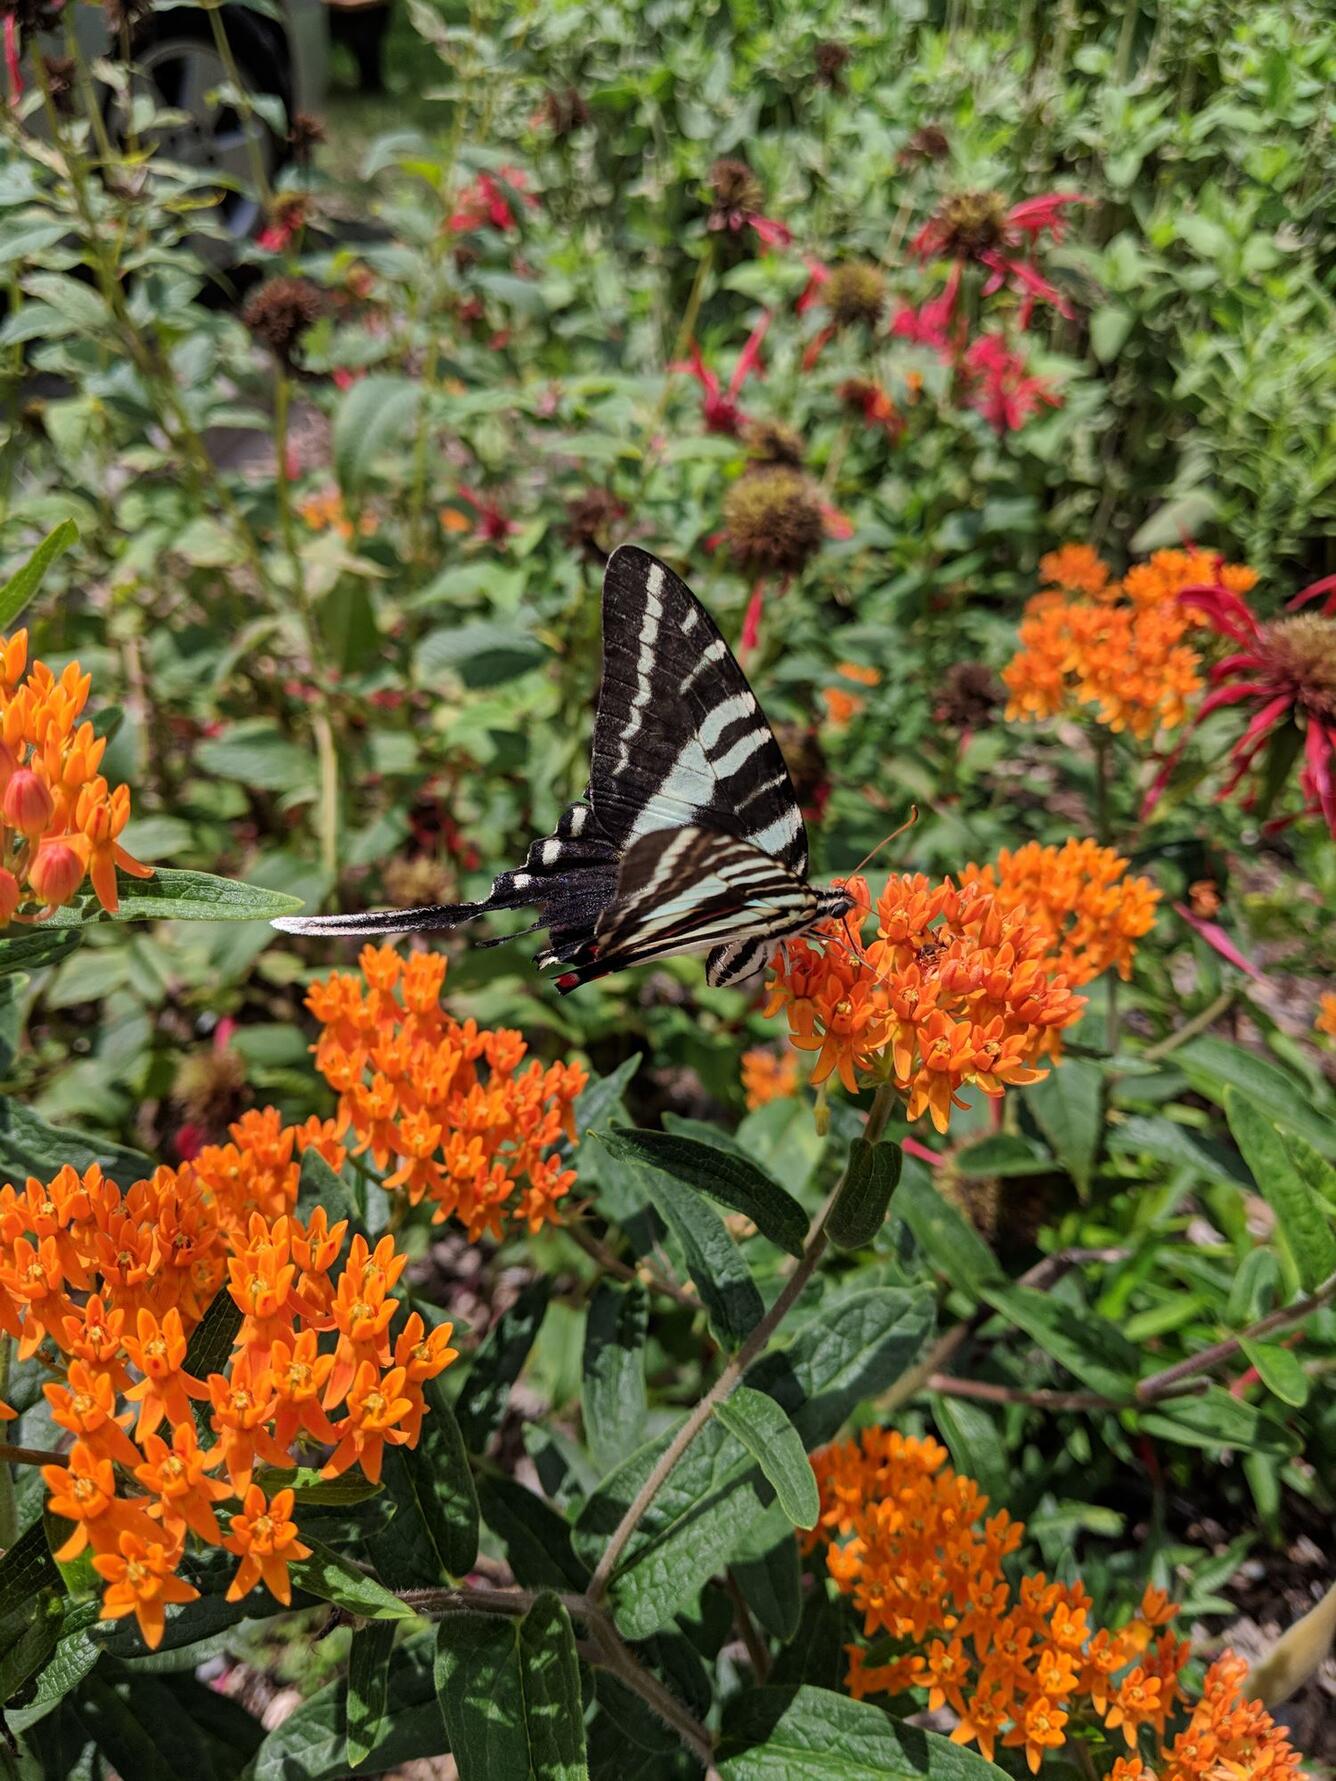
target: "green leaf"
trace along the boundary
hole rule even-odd
[[[1110,1149],[1118,1152],[1151,1156],[1175,1168],[1189,1168],[1199,1180],[1224,1182],[1231,1185],[1247,1187],[1251,1185],[1246,1172],[1231,1148],[1200,1136],[1169,1117],[1136,1115],[1110,1126],[1107,1139]]]
[[[385,1488],[384,1483],[375,1483],[360,1473],[346,1472],[336,1477],[327,1478],[314,1466],[289,1467],[261,1466],[254,1475],[268,1497],[279,1489],[292,1489],[297,1504],[317,1508],[335,1508],[361,1504],[381,1495]],[[384,1458],[388,1459],[389,1453],[402,1450],[394,1448],[386,1450]]]
[[[414,1610],[395,1596],[380,1582],[319,1542],[306,1540],[311,1549],[310,1557],[290,1563],[289,1570],[294,1585],[309,1594],[331,1602],[368,1620],[414,1619]]]
[[[678,1182],[748,1217],[762,1234],[793,1257],[801,1257],[809,1223],[806,1213],[791,1195],[749,1159],[680,1134],[646,1129],[616,1127],[609,1131],[594,1133],[613,1155],[660,1170]]]
[[[336,475],[344,494],[356,494],[366,482],[377,459],[407,443],[416,424],[423,395],[421,383],[396,374],[373,373],[355,382],[343,395],[334,414],[332,435],[332,456]]]
[[[1176,1442],[1214,1452],[1227,1448],[1286,1456],[1297,1451],[1301,1441],[1264,1412],[1220,1387],[1212,1385],[1204,1393],[1166,1401],[1140,1415],[1141,1426],[1147,1433],[1158,1434]]]
[[[46,923],[26,931],[0,937],[0,976],[22,971],[29,972],[62,962],[82,945],[82,934],[75,929],[54,927]]]
[[[951,1455],[952,1463],[957,1473],[973,1478],[996,1507],[1006,1503],[1012,1485],[1013,1471],[1007,1448],[992,1415],[981,1405],[962,1398],[935,1395],[932,1399],[932,1418]]]
[[[574,1103],[573,1112],[576,1130],[581,1139],[621,1107],[625,1092],[639,1067],[643,1055],[637,1051],[607,1075],[590,1081]]]
[[[853,1250],[871,1243],[880,1230],[901,1174],[903,1154],[899,1144],[894,1142],[871,1144],[860,1138],[851,1147],[845,1178],[828,1220],[827,1231],[831,1241],[840,1249]]]
[[[567,1610],[553,1593],[544,1593],[536,1600],[520,1626],[521,1675],[530,1771],[536,1781],[582,1781],[587,1775],[584,1727],[584,1710],[574,1635]]]
[[[764,1314],[760,1294],[737,1247],[718,1214],[697,1195],[657,1168],[643,1168],[631,1165],[655,1207],[680,1245],[686,1270],[700,1296],[712,1329],[724,1347],[737,1347]]]
[[[716,1409],[716,1415],[748,1450],[771,1485],[786,1516],[796,1526],[807,1530],[815,1526],[820,1512],[819,1493],[814,1474],[801,1441],[789,1418],[771,1396],[746,1386],[740,1386]]]
[[[411,1575],[394,1574],[393,1581],[400,1586],[447,1581],[467,1573],[476,1559],[479,1529],[479,1504],[460,1429],[437,1379],[424,1386],[427,1409],[418,1446],[388,1448],[384,1456],[384,1484],[396,1504],[395,1529],[401,1519],[411,1524],[416,1561]]]
[[[1090,1310],[1023,1286],[988,1287],[982,1292],[984,1300],[1033,1340],[1042,1349],[1092,1390],[1118,1401],[1131,1397],[1139,1371],[1140,1352],[1114,1324]]]
[[[991,1249],[958,1209],[941,1194],[935,1184],[932,1171],[916,1163],[905,1166],[895,1199],[895,1215],[905,1222],[925,1256],[952,1285],[976,1301],[987,1284],[1003,1280],[1003,1273]]]
[[[36,1673],[50,1667],[49,1660],[56,1648],[60,1633],[61,1619],[60,1609],[57,1603],[54,1612],[38,1611],[18,1635],[0,1650],[0,1703],[8,1703],[19,1693]]]
[[[1176,1051],[1173,1060],[1187,1074],[1194,1086],[1223,1106],[1225,1086],[1232,1086],[1282,1127],[1299,1135],[1326,1157],[1336,1160],[1336,1123],[1313,1110],[1311,1093],[1305,1084],[1277,1065],[1224,1039],[1209,1034],[1200,1036]]]
[[[529,1588],[550,1588],[580,1592],[589,1580],[589,1569],[575,1552],[569,1525],[547,1501],[512,1479],[484,1474],[478,1482],[479,1505],[484,1521],[501,1542],[515,1579]]]
[[[78,1617],[95,1617],[98,1610],[95,1604],[81,1604],[76,1610],[67,1610],[64,1625],[71,1629],[62,1633],[49,1659],[37,1675],[34,1685],[21,1706],[8,1705],[5,1711],[5,1720],[12,1732],[20,1733],[53,1711],[65,1696],[76,1689],[97,1663],[101,1655],[100,1647],[90,1638],[85,1624],[72,1625]]]
[[[0,1180],[20,1184],[29,1174],[48,1181],[66,1162],[81,1174],[96,1163],[123,1188],[152,1176],[154,1165],[147,1156],[122,1146],[107,1138],[49,1124],[16,1100],[0,1096]]]
[[[348,1764],[351,1769],[357,1768],[371,1756],[387,1730],[388,1669],[395,1638],[395,1627],[393,1621],[373,1621],[355,1628],[349,1650],[346,1704],[346,1731]]]
[[[51,1553],[43,1522],[40,1518],[27,1528],[0,1558],[0,1623],[18,1610],[29,1607],[41,1590],[61,1587],[60,1573]]]
[[[544,665],[551,653],[540,640],[512,626],[488,620],[431,630],[418,646],[413,661],[413,676],[419,684],[435,690],[443,674],[456,674],[465,687],[475,690],[500,686]]]
[[[1000,1177],[1021,1177],[1050,1172],[1053,1167],[1053,1158],[1046,1150],[1021,1136],[1007,1133],[995,1133],[980,1138],[959,1151],[954,1160],[958,1172],[966,1178],[985,1179]]]
[[[78,908],[60,909],[51,919],[52,927],[63,928],[97,923],[148,920],[223,921],[267,920],[296,912],[303,907],[301,900],[269,889],[212,874],[159,867],[151,879],[138,879],[118,873],[119,912],[113,917],[91,898],[85,898]]]
[[[545,1316],[552,1282],[542,1275],[526,1285],[510,1308],[498,1319],[474,1357],[456,1404],[456,1419],[467,1450],[472,1453],[480,1452],[501,1422],[510,1391],[522,1369]]]
[[[184,1370],[196,1379],[204,1380],[212,1373],[225,1373],[243,1317],[230,1291],[224,1286],[218,1290],[189,1339],[184,1366]]]
[[[352,1189],[317,1150],[308,1147],[301,1159],[296,1210],[302,1221],[308,1221],[317,1208],[323,1208],[331,1226],[346,1219],[353,1231],[361,1229],[361,1220]]]
[[[737,1695],[726,1711],[718,1763],[721,1781],[999,1781],[1004,1771],[947,1738],[894,1720],[876,1707],[821,1688],[802,1686],[795,1688],[750,1688]]]
[[[345,1684],[336,1680],[306,1699],[264,1739],[247,1773],[247,1781],[347,1781]],[[430,1631],[408,1638],[394,1649],[389,1663],[385,1736],[376,1751],[377,1773],[390,1773],[406,1764],[441,1757],[446,1747],[446,1735],[433,1684],[432,1658],[436,1636]]]
[[[1254,1103],[1232,1086],[1225,1093],[1225,1108],[1230,1128],[1261,1194],[1273,1209],[1305,1290],[1312,1292],[1336,1271],[1336,1236],[1332,1229],[1332,1211],[1295,1166],[1293,1158],[1274,1122]]]
[[[598,1283],[587,1307],[583,1355],[582,1410],[586,1442],[599,1472],[608,1471],[641,1443],[647,1411],[644,1372],[644,1352],[648,1323],[648,1296],[639,1281],[622,1286],[606,1279]]]
[[[26,563],[11,576],[0,589],[0,632],[7,632],[38,590],[51,563],[78,540],[78,531],[73,521],[66,518],[58,524],[36,548]]]
[[[1310,1380],[1297,1356],[1284,1346],[1242,1338],[1240,1344],[1242,1351],[1257,1373],[1262,1383],[1272,1394],[1293,1407],[1300,1408],[1306,1403],[1310,1394]]]
[[[734,1556],[729,1567],[748,1609],[767,1631],[783,1643],[793,1637],[798,1627],[802,1606],[801,1560],[798,1545],[788,1518],[776,1503],[752,1532],[752,1536]],[[778,1523],[774,1537],[768,1544],[763,1536],[770,1535],[772,1519]]]
[[[1104,1100],[1102,1071],[1096,1062],[1070,1056],[1044,1078],[1023,1088],[1024,1099],[1052,1148],[1083,1194],[1089,1189],[1103,1129]]]

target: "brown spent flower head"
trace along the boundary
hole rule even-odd
[[[610,553],[614,538],[627,514],[626,505],[608,489],[592,485],[572,499],[567,505],[567,531],[570,542],[595,561],[604,561]]]
[[[322,297],[316,286],[305,278],[283,275],[265,281],[248,297],[242,311],[243,323],[261,344],[265,346],[285,365],[291,366],[304,335],[319,317],[322,307]]]
[[[123,29],[129,31],[131,35],[150,17],[154,9],[155,0],[104,0],[104,12],[109,30],[114,38],[119,38]]]
[[[843,91],[843,71],[852,59],[853,52],[849,46],[836,40],[821,40],[814,45],[813,56],[819,83],[835,91]]]
[[[293,114],[289,131],[289,145],[295,158],[300,162],[308,161],[314,149],[326,140],[326,131],[322,120],[309,113],[298,111]]]
[[[801,471],[784,465],[760,466],[734,482],[724,501],[724,531],[730,550],[741,566],[752,573],[789,575],[799,572],[819,550],[824,534],[822,507],[815,485]]]
[[[743,160],[733,157],[721,157],[710,168],[707,181],[714,207],[720,212],[759,210],[763,195],[760,183],[750,166]]]
[[[942,126],[934,122],[928,122],[918,127],[900,150],[897,159],[901,167],[907,168],[917,165],[942,160],[950,154],[950,140]]]
[[[886,280],[880,268],[869,261],[850,261],[834,266],[822,292],[823,302],[837,327],[861,323],[874,327],[882,315],[886,302]]]
[[[781,422],[768,419],[749,420],[744,427],[742,437],[750,463],[747,474],[759,467],[782,465],[797,468],[802,466],[805,456],[805,444],[800,434],[794,429]]]
[[[568,86],[561,90],[549,91],[544,100],[543,117],[548,129],[553,137],[560,140],[589,125],[591,121],[590,107],[584,97],[576,87]]]
[[[239,1098],[246,1084],[246,1065],[242,1055],[234,1046],[209,1044],[185,1057],[178,1066],[173,1084],[172,1095],[189,1121],[213,1131],[237,1116]]]
[[[398,858],[388,863],[383,871],[383,884],[386,901],[391,907],[407,909],[452,902],[457,899],[458,885],[449,866],[424,853],[414,858]]]
[[[995,191],[969,191],[947,197],[940,208],[942,255],[949,258],[975,258],[1002,242],[1007,209],[1004,197]]]
[[[982,662],[957,662],[948,667],[933,712],[935,722],[962,731],[987,727],[1005,697],[993,668]]]
[[[789,721],[774,725],[774,733],[789,772],[800,808],[822,807],[829,794],[829,770],[818,732],[814,726],[802,725]]]
[[[74,113],[73,93],[75,82],[76,66],[73,57],[61,55],[41,56],[43,84],[57,113],[64,118]]]

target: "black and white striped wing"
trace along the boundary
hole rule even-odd
[[[782,753],[738,663],[714,623],[684,582],[661,562],[635,546],[621,546],[609,558],[603,585],[603,670],[594,735],[588,797],[603,833],[624,850],[645,834],[697,825],[737,838],[803,876],[809,863],[805,826]]]
[[[623,858],[615,897],[597,920],[592,958],[556,980],[563,992],[599,976],[657,959],[755,944],[766,958],[779,939],[809,927],[819,915],[819,896],[803,878],[774,857],[734,837],[694,824],[675,829],[653,831],[634,842]]]

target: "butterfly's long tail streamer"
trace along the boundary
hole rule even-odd
[[[288,916],[276,918],[271,922],[274,927],[288,933],[357,936],[391,936],[452,927],[471,920],[495,907],[491,900],[482,902],[456,905],[438,905],[376,911],[339,913],[320,916]]]

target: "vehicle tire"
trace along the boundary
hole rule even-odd
[[[266,177],[271,182],[287,158],[288,144],[256,116],[248,122],[230,104],[209,104],[207,95],[226,83],[226,71],[207,18],[184,8],[153,16],[138,35],[133,52],[141,91],[146,83],[161,106],[190,113],[192,122],[160,131],[157,148],[167,157],[193,167],[216,168],[239,180],[244,190],[222,192],[217,213],[228,236],[237,246],[253,237],[263,225],[262,205],[254,189],[251,134],[260,153]],[[275,94],[291,114],[291,57],[285,33],[269,20],[229,7],[222,14],[231,50],[244,88],[258,95]],[[226,243],[202,236],[198,244],[202,256],[218,265],[230,258]]]

